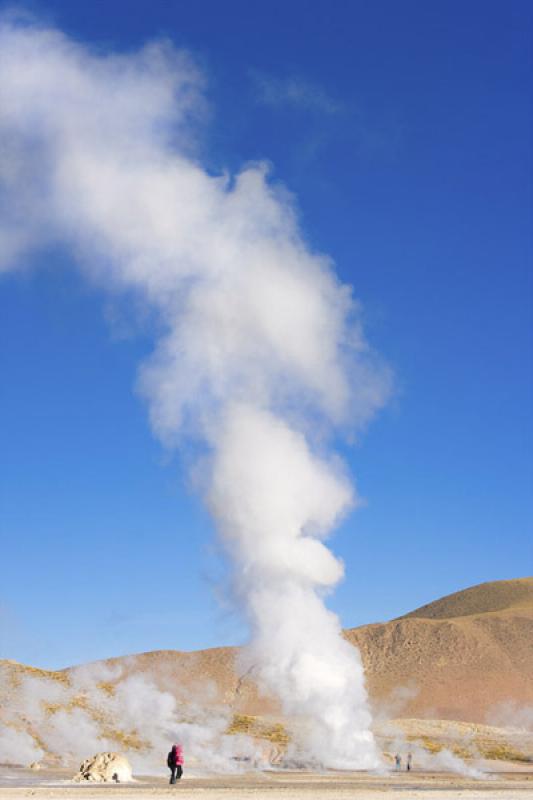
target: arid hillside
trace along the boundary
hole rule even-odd
[[[368,688],[377,718],[425,718],[486,722],[492,708],[504,702],[533,706],[533,577],[482,584],[447,596],[390,622],[367,625],[345,631],[346,638],[360,649],[366,671]],[[102,691],[112,692],[125,678],[140,673],[160,689],[174,693],[180,702],[192,702],[203,707],[222,704],[238,715],[280,715],[276,701],[261,696],[254,682],[254,669],[241,666],[238,648],[226,647],[189,653],[177,651],[157,651],[108,660],[100,666],[108,668],[109,676],[98,684]],[[78,668],[49,673],[9,662],[0,662],[8,682],[32,675],[70,683]]]
[[[452,594],[387,623],[369,625],[346,631],[346,637],[360,648],[366,670],[369,692],[375,705],[382,706],[384,715],[484,722],[494,706],[509,701],[523,705],[533,705],[533,577],[487,583]]]
[[[423,717],[484,722],[493,707],[508,700],[533,706],[533,577],[482,584],[447,596],[389,622],[368,625],[344,631],[346,638],[359,647],[366,670],[368,688],[372,701],[380,716]],[[142,654],[125,659],[112,659],[108,663],[122,666],[126,674],[139,671],[151,675],[160,688],[171,689],[182,699],[188,697],[203,702],[228,703],[236,713],[247,714],[277,713],[277,704],[259,695],[253,680],[253,668],[248,670],[240,667],[238,648],[217,648],[191,653],[160,651]]]

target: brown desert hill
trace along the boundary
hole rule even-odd
[[[451,594],[421,607],[401,617],[410,618],[447,619],[521,608],[533,608],[533,578],[526,578],[485,583]]]
[[[533,705],[533,577],[482,584],[445,597],[389,622],[368,625],[344,631],[345,638],[360,649],[366,672],[367,686],[378,719],[388,717],[448,719],[482,723],[497,703],[509,701],[523,705]],[[194,652],[157,651],[110,659],[99,664],[110,673],[99,685],[103,691],[110,691],[127,676],[140,673],[161,689],[172,692],[180,703],[193,703],[203,706],[223,704],[236,714],[280,717],[280,710],[276,701],[262,696],[254,682],[254,668],[241,666],[239,648],[223,647]],[[1,660],[2,672],[12,680],[23,673],[44,676],[49,680],[70,682],[77,668],[48,673]]]
[[[365,665],[368,689],[374,705],[395,716],[426,717],[484,722],[493,707],[503,702],[512,701],[521,705],[533,705],[533,577],[486,583],[452,594],[387,623],[368,625],[345,632],[346,639],[359,647]]]
[[[533,577],[486,583],[449,595],[389,622],[368,625],[344,631],[345,639],[358,646],[364,663],[369,694],[379,716],[422,717],[484,722],[493,707],[507,701],[528,705],[533,704]],[[254,715],[279,714],[280,710],[276,701],[262,696],[253,680],[255,670],[240,667],[238,648],[227,647],[194,652],[159,651],[132,656],[126,659],[111,659],[107,664],[123,666],[124,674],[140,671],[149,675],[160,688],[170,688],[180,700],[194,698],[203,703],[225,703],[236,713]]]

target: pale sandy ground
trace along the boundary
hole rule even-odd
[[[174,787],[169,786],[164,778],[140,778],[136,783],[128,785],[72,785],[66,781],[64,773],[46,772],[35,774],[28,770],[3,768],[0,772],[0,800],[31,797],[37,800],[64,800],[83,797],[83,800],[108,800],[111,793],[119,800],[151,800],[158,797],[167,798],[176,795],[190,799],[213,800],[273,800],[277,798],[291,800],[383,800],[392,798],[406,800],[457,800],[462,797],[471,800],[520,800],[533,799],[533,764],[529,769],[506,767],[509,771],[492,773],[487,780],[473,780],[446,773],[413,772],[380,776],[358,773],[330,773],[326,774],[278,772],[253,773],[239,776],[187,777]]]

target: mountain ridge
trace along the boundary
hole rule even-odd
[[[486,582],[451,593],[394,619],[416,618],[449,619],[507,610],[519,607],[533,607],[533,577],[525,577],[507,580]]]
[[[344,638],[359,648],[365,669],[367,687],[374,712],[379,716],[440,718],[483,723],[494,706],[507,702],[533,706],[533,576],[517,579],[484,583],[447,595],[388,622],[372,623],[343,631]],[[194,651],[157,650],[95,662],[116,671],[118,677],[109,681],[112,685],[133,674],[146,675],[159,689],[172,692],[181,703],[188,697],[208,705],[225,704],[235,713],[279,716],[282,712],[276,699],[263,696],[254,680],[254,669],[240,667],[240,648],[230,646]],[[0,664],[11,673],[23,673],[68,682],[80,666],[54,671],[43,670],[3,660]]]

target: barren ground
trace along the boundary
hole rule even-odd
[[[64,800],[77,796],[87,800],[105,800],[111,793],[119,800],[145,800],[178,794],[182,797],[211,800],[272,800],[276,798],[291,798],[295,800],[333,800],[351,798],[358,800],[383,800],[387,798],[455,800],[466,798],[473,800],[523,800],[533,798],[533,766],[527,768],[509,767],[509,771],[491,773],[484,780],[472,780],[449,774],[417,771],[407,774],[372,775],[364,773],[344,773],[264,772],[234,776],[186,777],[175,787],[169,786],[165,778],[140,778],[136,783],[128,785],[71,785],[63,771],[47,771],[37,775],[26,769],[1,768],[0,773],[0,800],[31,797],[45,800]]]

